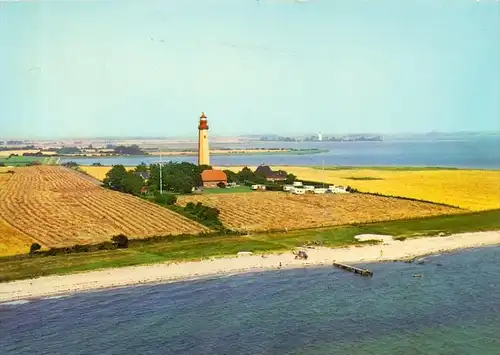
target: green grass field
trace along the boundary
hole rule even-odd
[[[215,194],[236,193],[240,193],[255,192],[248,186],[238,186],[240,187],[230,188],[205,188],[203,192],[203,194]]]
[[[22,156],[14,156],[9,158],[0,158],[0,163],[2,163],[6,166],[25,166],[30,163],[37,162],[44,165],[56,165],[59,157],[44,157]]]
[[[500,210],[411,220],[385,222],[320,229],[301,230],[284,233],[262,233],[245,236],[212,236],[170,237],[157,241],[132,240],[128,249],[114,250],[51,256],[17,257],[8,257],[0,258],[0,282],[56,274],[62,274],[106,268],[127,266],[160,262],[198,260],[203,258],[234,255],[240,251],[251,251],[255,253],[263,253],[289,250],[309,242],[316,242],[329,247],[340,247],[348,245],[361,244],[354,239],[356,235],[368,233],[392,235],[396,237],[415,237],[435,235],[441,232],[452,233],[493,230],[500,230]]]

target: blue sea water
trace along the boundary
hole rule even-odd
[[[263,163],[271,165],[320,166],[331,166],[335,165],[352,166],[432,166],[482,169],[500,169],[500,136],[488,136],[480,138],[439,140],[390,140],[379,142],[256,142],[249,144],[223,145],[228,148],[291,148],[300,149],[315,148],[329,150],[325,153],[302,155],[281,154],[265,155],[226,155],[214,156],[210,159],[213,165],[224,166],[258,165]],[[94,157],[77,159],[73,158],[62,159],[61,162],[76,160],[80,165],[90,165],[95,162],[99,162],[104,165],[113,165],[120,164],[134,166],[144,162],[148,164],[159,161],[159,156],[142,156],[140,157],[120,157],[100,158]],[[164,160],[196,162],[196,157],[190,156],[168,156]]]
[[[58,299],[50,299],[0,306],[0,351],[1,355],[42,354],[324,354],[466,354],[496,355],[500,353],[500,246],[427,257],[424,264],[382,263],[363,265],[374,271],[374,278],[363,277],[330,267],[270,271],[162,285],[142,286],[98,292],[82,293]],[[425,276],[420,278],[411,277],[421,273]]]

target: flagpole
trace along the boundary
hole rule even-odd
[[[323,176],[322,180],[323,186],[322,186],[324,189],[324,158],[322,161],[322,166]]]
[[[160,149],[160,195],[164,194],[163,193],[163,189],[162,176],[162,164],[163,166],[162,156],[161,147]]]

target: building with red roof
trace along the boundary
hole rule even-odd
[[[218,186],[216,185],[223,182],[226,186],[227,184],[227,177],[225,173],[223,171],[219,170],[204,170],[201,174],[201,178],[203,185],[203,187],[208,188],[213,188]]]

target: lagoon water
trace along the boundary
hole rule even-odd
[[[335,165],[352,166],[434,166],[482,169],[500,169],[500,136],[486,136],[466,139],[432,140],[390,140],[379,142],[256,142],[249,144],[224,144],[228,148],[289,148],[302,149],[315,148],[329,150],[325,153],[302,155],[283,154],[259,155],[222,155],[211,157],[212,164],[218,166],[229,166],[242,165],[255,166],[263,163],[273,165],[320,166],[331,166]],[[81,158],[77,159],[71,158],[62,159],[61,162],[70,161],[76,161],[81,165],[90,165],[96,162],[106,165],[113,165],[120,164],[134,166],[144,162],[148,164],[161,160],[158,156],[141,156],[139,157]],[[196,162],[196,156],[168,156],[163,160]]]
[[[374,278],[367,278],[328,267],[271,271],[178,283],[137,287],[72,295],[64,298],[38,300],[22,304],[0,305],[0,351],[1,355],[44,354],[300,354],[471,354],[491,355],[500,353],[500,246],[425,257],[425,264],[387,263],[365,265],[374,271]],[[423,273],[423,278],[411,277]]]

